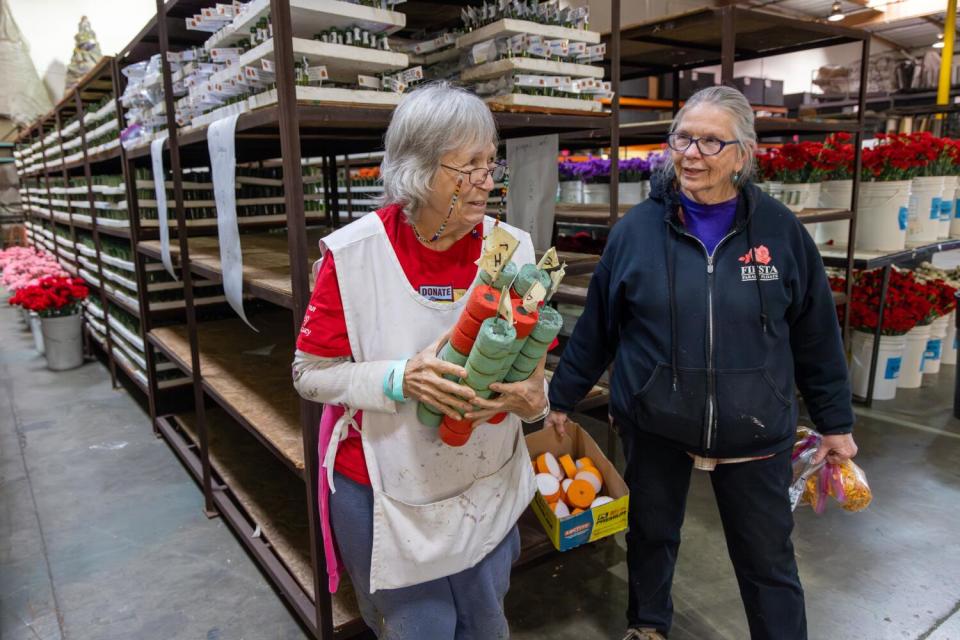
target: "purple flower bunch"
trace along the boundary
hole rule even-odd
[[[650,175],[650,161],[644,158],[632,158],[619,161],[619,171],[620,181],[624,183],[634,183],[649,179]]]
[[[585,162],[579,163],[578,172],[580,180],[586,184],[600,184],[609,182],[611,161],[600,158],[592,158]]]
[[[568,160],[562,160],[558,165],[559,181],[575,181],[579,180],[578,170],[577,168],[580,163],[575,162]]]

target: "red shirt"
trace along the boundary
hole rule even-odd
[[[410,284],[424,297],[432,300],[453,302],[463,296],[474,280],[477,270],[475,262],[480,255],[482,247],[482,223],[443,252],[431,250],[418,241],[399,205],[392,205],[377,211],[395,253]],[[297,343],[297,349],[321,357],[352,357],[332,252],[327,252],[321,263],[315,286]],[[370,484],[360,438],[349,437],[339,444],[334,469],[357,483]],[[362,423],[362,417],[358,415],[358,424]]]

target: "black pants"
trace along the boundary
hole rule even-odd
[[[805,640],[807,636],[803,591],[799,580],[792,542],[793,517],[788,497],[788,489],[792,476],[789,449],[769,459],[718,465],[710,475],[723,525],[729,555],[734,567],[753,640]],[[629,577],[629,595],[627,615],[629,626],[655,628],[663,634],[669,633],[673,612],[671,590],[692,468],[692,459],[687,453],[668,444],[632,431],[621,433],[627,464],[625,480],[630,490],[629,531],[626,536]]]

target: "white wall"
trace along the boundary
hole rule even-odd
[[[39,75],[47,80],[52,99],[56,101],[62,95],[65,69],[71,58],[80,19],[85,15],[89,18],[104,55],[116,54],[131,41],[155,13],[156,0],[124,0],[117,2],[109,2],[105,0],[5,0],[30,49],[30,54]]]
[[[819,67],[827,65],[846,65],[859,60],[862,49],[861,44],[857,42],[825,48],[817,49],[734,63],[734,77],[747,76],[784,80],[784,94],[804,92],[821,93],[820,89],[811,83],[812,75]],[[871,53],[875,54],[890,49],[874,40],[871,43]],[[705,68],[704,71],[715,73],[719,82],[720,65],[711,67]]]

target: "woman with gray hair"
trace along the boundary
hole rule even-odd
[[[799,414],[794,387],[798,386],[813,422],[825,436],[817,457],[837,463],[855,455],[850,385],[834,303],[818,249],[793,213],[749,182],[756,143],[753,110],[739,90],[721,86],[696,92],[676,115],[667,140],[672,160],[653,181],[650,199],[633,208],[614,228],[589,286],[586,304],[551,381],[549,397],[552,410],[544,426],[562,434],[568,413],[612,362],[610,413],[622,440],[627,463],[626,481],[631,491],[627,551],[629,582],[626,640],[664,639],[672,625],[671,588],[692,468],[709,471],[752,639],[800,640],[807,637],[803,594],[790,537],[793,525],[789,488],[792,478],[791,453]]]
[[[493,184],[504,177],[504,166],[495,162],[497,134],[492,115],[482,99],[441,82],[415,90],[400,102],[387,129],[381,172],[384,188],[383,207],[325,237],[315,286],[299,338],[293,369],[294,385],[302,397],[325,404],[320,430],[321,469],[318,492],[330,589],[336,591],[340,560],[351,578],[365,623],[382,639],[486,639],[509,637],[503,607],[511,566],[521,551],[516,522],[534,495],[534,479],[519,422],[540,420],[547,412],[542,363],[529,381],[489,386],[498,396],[486,400],[458,381],[466,377],[465,369],[436,357],[463,309],[476,279],[484,236],[495,224],[485,213]],[[456,448],[442,443],[437,430],[417,420],[417,401],[429,403],[457,420],[462,412],[476,426],[467,444]],[[529,234],[501,223],[520,243],[513,258],[518,265],[535,261]],[[503,411],[510,415],[495,426],[486,421]]]

